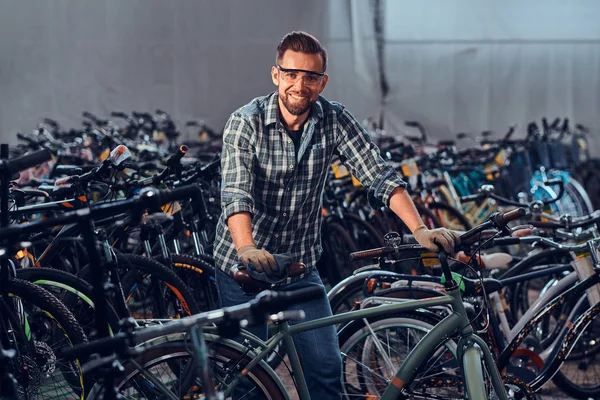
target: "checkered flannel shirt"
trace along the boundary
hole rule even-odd
[[[252,217],[252,231],[256,246],[272,253],[291,253],[294,259],[310,268],[314,268],[321,254],[322,193],[334,154],[342,154],[346,159],[345,163],[354,175],[370,192],[370,196],[387,205],[392,191],[398,187],[407,187],[405,183],[392,167],[387,165],[366,131],[344,106],[321,97],[313,106],[304,127],[297,158],[293,142],[279,120],[277,92],[257,98],[233,113],[226,124],[223,134],[221,203],[222,213],[218,222],[214,247],[215,265],[228,274],[239,263],[226,220],[232,215],[241,212],[249,212]]]

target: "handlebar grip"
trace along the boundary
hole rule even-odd
[[[506,224],[514,220],[522,217],[526,215],[528,211],[524,208],[516,208],[516,209],[506,212],[502,214],[502,219],[505,224]]]
[[[149,121],[153,121],[153,116],[146,112],[141,112],[133,111],[132,114],[136,119],[143,119]]]
[[[201,193],[201,188],[197,185],[189,185],[185,186],[171,190],[167,190],[158,192],[158,196],[160,200],[161,204],[169,203],[175,201],[187,199],[196,196]]]
[[[509,130],[505,136],[503,140],[506,141],[508,141],[512,135],[513,135],[515,131],[515,127],[513,126],[511,126]]]
[[[481,193],[476,194],[470,195],[469,195],[461,197],[460,199],[461,203],[465,203],[470,202],[477,201],[482,199],[485,198],[485,195]]]
[[[166,112],[160,109],[156,109],[155,113],[158,114],[159,114],[169,117],[169,114]]]
[[[28,135],[21,133],[17,133],[17,138],[28,143],[35,145],[39,145],[39,144],[35,139]]]
[[[118,112],[114,111],[110,113],[110,116],[113,117],[117,118],[128,119],[129,118],[127,114],[123,112]]]
[[[530,221],[527,223],[533,226],[533,227],[540,228],[545,229],[543,228],[552,229],[557,229],[564,228],[564,224],[554,221]]]
[[[86,111],[85,110],[82,114],[83,117],[86,118],[87,118],[95,122],[99,119],[96,116],[90,112]]]
[[[406,145],[402,142],[396,142],[398,143],[393,143],[381,149],[382,152],[385,152],[393,150],[399,148],[403,147]]]
[[[493,240],[494,245],[497,246],[501,246],[516,245],[520,243],[520,238],[516,237],[506,237],[502,238],[497,238]]]
[[[208,173],[213,172],[213,170],[221,165],[221,159],[222,158],[218,157],[217,158],[209,163],[201,166],[197,169],[199,173]]]
[[[185,155],[189,149],[187,145],[181,145],[175,154],[174,154],[170,157],[169,158],[166,163],[167,165],[172,166],[177,165],[180,161]]]
[[[576,124],[575,127],[579,132],[585,134],[590,132],[590,129],[585,126],[581,124]]]
[[[321,287],[310,287],[297,290],[289,291],[283,291],[275,292],[274,296],[272,295],[273,291],[268,297],[272,297],[264,302],[270,305],[269,309],[274,310],[282,310],[291,305],[306,301],[314,300],[316,298],[322,295]]]
[[[567,118],[565,118],[562,125],[561,130],[562,133],[566,133],[568,131],[569,127],[569,119]]]
[[[360,251],[351,253],[349,257],[350,261],[355,261],[359,260],[370,259],[384,256],[390,254],[395,251],[393,247],[382,247],[368,250]]]
[[[46,124],[52,127],[56,130],[60,129],[59,128],[59,124],[54,120],[49,118],[44,118],[43,120],[45,124]]]
[[[51,159],[52,153],[47,149],[43,149],[32,153],[30,153],[15,159],[6,161],[5,164],[11,172],[16,172],[24,170],[41,164]]]
[[[542,119],[542,123],[544,131],[547,132],[549,130],[549,126],[546,118],[544,116]]]

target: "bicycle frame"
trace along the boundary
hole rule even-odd
[[[387,315],[403,311],[411,311],[432,306],[451,305],[454,311],[433,328],[411,351],[396,373],[380,400],[388,400],[401,398],[404,386],[412,382],[420,364],[429,358],[441,342],[454,333],[459,331],[458,352],[457,357],[465,381],[479,379],[483,381],[481,371],[474,368],[483,359],[490,374],[493,386],[500,399],[508,399],[492,354],[484,340],[476,335],[471,326],[462,302],[459,287],[448,291],[447,295],[440,297],[409,301],[339,314],[332,316],[290,326],[287,322],[280,324],[278,332],[265,342],[250,334],[243,335],[262,349],[244,369],[249,370],[263,360],[283,341],[284,351],[288,355],[292,369],[292,374],[301,400],[309,400],[310,396],[302,371],[292,336],[294,334],[341,323]],[[227,398],[244,376],[240,374],[223,393]],[[485,397],[485,393],[469,393],[469,398],[477,399]]]

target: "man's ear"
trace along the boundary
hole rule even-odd
[[[328,74],[324,75],[319,89],[319,94],[323,92],[325,88],[328,81]]]
[[[271,70],[271,75],[272,81],[275,86],[278,86],[278,77],[279,71],[274,65]]]

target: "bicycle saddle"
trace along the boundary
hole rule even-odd
[[[245,293],[250,295],[255,294],[263,290],[271,288],[273,285],[267,282],[257,280],[251,277],[249,273],[246,269],[238,269],[233,275],[234,280],[237,282]],[[307,272],[307,269],[305,263],[293,263],[289,265],[288,274],[288,278],[298,277]]]

